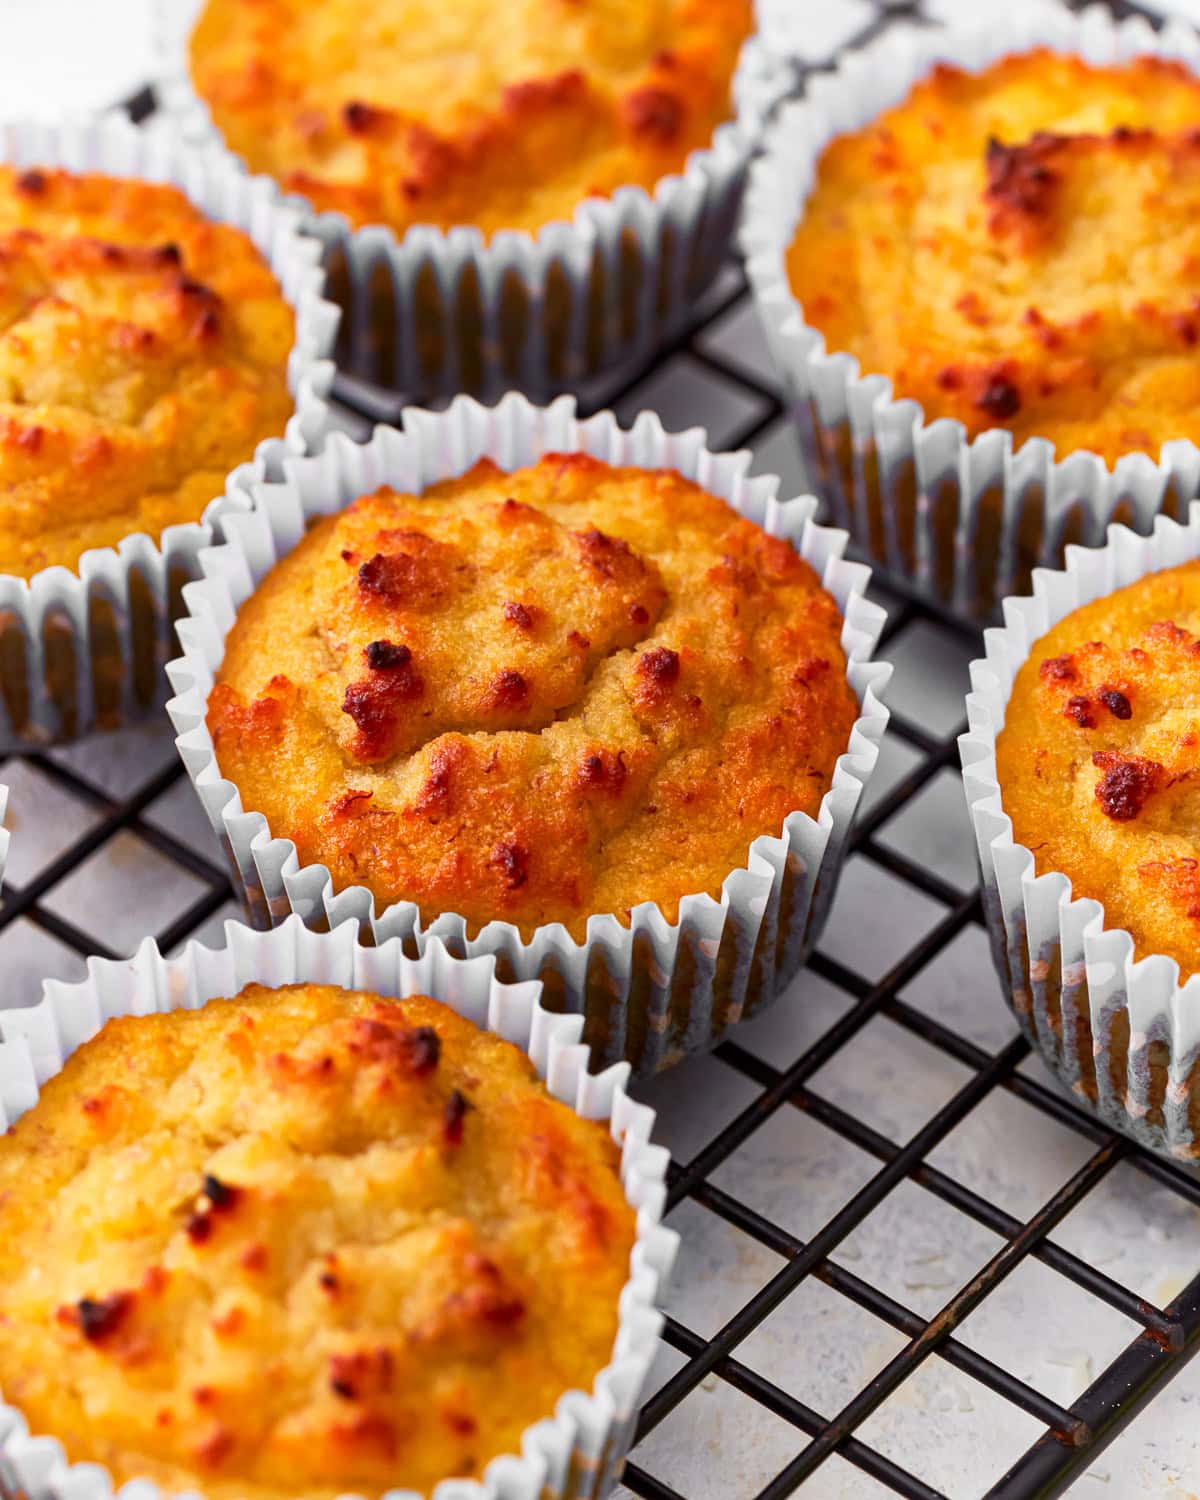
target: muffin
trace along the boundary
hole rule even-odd
[[[253,456],[259,442],[282,435],[295,407],[288,386],[288,360],[296,340],[295,316],[269,266],[246,232],[210,219],[170,183],[119,179],[105,174],[0,165],[0,572],[27,579],[48,566],[77,567],[82,553],[142,532],[157,541],[169,526],[198,521],[233,469]]]
[[[994,622],[1004,597],[1025,592],[1035,567],[1060,567],[1068,544],[1100,545],[1113,521],[1148,531],[1158,512],[1178,516],[1197,487],[1200,457],[1191,428],[1200,403],[1193,344],[1200,331],[1190,266],[1200,250],[1194,231],[1200,108],[1200,39],[1187,27],[1169,22],[1159,33],[1091,7],[1078,15],[1060,9],[881,37],[808,83],[804,99],[783,107],[750,174],[742,241],[751,286],[815,489],[868,555],[925,597],[977,623]]]
[[[275,989],[252,983],[232,1000],[113,1019],[44,1084],[38,1099],[0,1142],[0,1263],[7,1291],[0,1329],[0,1388],[35,1433],[56,1437],[70,1462],[99,1462],[118,1484],[136,1478],[222,1500],[381,1495],[398,1487],[426,1493],[443,1477],[477,1475],[496,1454],[519,1451],[523,1434],[575,1386],[587,1390],[611,1359],[637,1226],[607,1129],[550,1096],[523,1052],[421,994],[400,1001],[308,981]],[[240,957],[196,951],[174,966],[175,1003],[212,969],[245,967],[250,949],[267,969],[298,949],[294,932],[239,942]],[[312,968],[346,971],[346,945],[328,937],[316,947]]]
[[[674,923],[681,898],[696,891],[714,895],[760,834],[775,833],[795,810],[815,818],[859,710],[846,676],[840,611],[796,551],[675,472],[611,466],[584,453],[547,453],[535,464],[506,474],[489,459],[415,497],[383,487],[316,525],[245,602],[230,633],[206,716],[219,768],[276,834],[293,840],[302,863],[325,865],[337,888],[365,884],[380,907],[414,901],[427,922],[446,910],[463,914],[472,935],[492,919],[514,924],[527,940],[542,925],[559,922],[578,941],[594,913],[614,913],[627,924],[634,906],[651,901]]]
[[[879,696],[891,670],[870,660],[885,615],[864,597],[869,571],[841,559],[846,534],[815,526],[813,498],[779,501],[773,476],[747,477],[749,454],[710,454],[699,429],[672,436],[650,412],[624,432],[609,412],[577,422],[570,397],[540,409],[513,394],[491,410],[461,397],[440,413],[409,409],[402,432],[379,427],[368,444],[332,443],[322,456],[289,464],[287,482],[256,488],[254,513],[217,518],[227,543],[208,552],[179,631],[183,655],[168,667],[177,744],[255,927],[275,926],[294,911],[314,930],[351,922],[378,942],[400,937],[413,952],[439,938],[460,956],[494,955],[506,977],[542,980],[556,1009],[584,1014],[584,1035],[597,1060],[627,1059],[647,1073],[703,1048],[779,995],[815,943],[835,889],[847,839],[888,716]]]
[[[1035,435],[1051,440],[1059,453],[1087,448],[1110,463],[1129,451],[1156,454],[1167,440],[1196,436],[1200,419],[1200,300],[1195,292],[1200,236],[1200,79],[1180,63],[1146,55],[1126,64],[1102,67],[1040,47],[973,72],[940,64],[896,107],[827,146],[786,261],[790,280],[808,323],[823,334],[828,349],[854,354],[864,372],[886,374],[896,397],[919,400],[926,419],[956,418],[971,438],[993,426],[1009,430],[1018,446]]]
[[[298,232],[298,218],[267,179],[247,177],[224,153],[187,148],[172,136],[140,131],[122,116],[59,126],[9,124],[0,131],[0,752],[35,749],[138,721],[159,706],[183,585],[198,573],[198,554],[212,540],[206,514],[218,496],[281,473],[283,457],[317,450],[323,441],[338,311],[324,299],[319,246]]]
[[[492,399],[515,387],[541,399],[643,361],[693,317],[696,300],[729,259],[748,166],[769,114],[794,77],[781,52],[754,33],[756,0],[620,0],[600,6],[564,0],[523,0],[503,7],[475,0],[434,7],[405,0],[339,0],[316,7],[289,0],[156,0],[157,95],[166,116],[188,140],[222,143],[310,204],[309,228],[322,242],[333,293],[346,312],[339,351],[341,368],[419,401],[466,392]]]
[[[753,0],[637,0],[600,8],[540,0],[497,6],[489,0],[461,0],[436,12],[406,0],[342,0],[316,7],[299,0],[207,0],[190,39],[190,66],[195,88],[229,147],[250,166],[304,196],[319,210],[339,210],[354,227],[381,223],[400,233],[417,224],[535,232],[548,223],[569,220],[580,202],[632,184],[648,188],[683,164],[732,113],[730,90],[739,48],[753,28]]]
[[[1072,549],[1062,572],[1038,571],[1032,596],[1005,601],[1005,627],[986,633],[986,658],[972,664],[967,733],[960,740],[965,786],[980,859],[984,913],[1005,994],[1029,1042],[1082,1106],[1153,1151],[1193,1164],[1200,1155],[1200,891],[1197,881],[1192,797],[1200,719],[1196,666],[1200,655],[1200,504],[1193,501],[1186,526],[1161,517],[1148,538],[1114,526],[1103,549]]]
[[[1107,923],[1131,933],[1136,958],[1162,953],[1177,962],[1183,979],[1200,970],[1200,872],[1196,857],[1196,785],[1200,760],[1200,561],[1153,573],[1071,612],[1035,643],[1017,675],[996,749],[998,781],[1016,841],[1032,849],[1038,871],[1057,871],[1069,878],[1074,896],[1101,901]]]

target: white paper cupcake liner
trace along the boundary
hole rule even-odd
[[[0,785],[0,895],[2,895],[4,874],[10,842],[10,836],[4,825],[5,814],[6,815],[8,791],[7,787]]]
[[[710,147],[692,153],[681,172],[661,178],[652,193],[635,186],[580,203],[572,219],[550,223],[536,233],[506,230],[487,239],[475,228],[415,226],[400,237],[385,225],[354,229],[342,213],[315,211],[300,198],[288,199],[307,210],[306,227],[322,241],[332,294],[346,311],[337,357],[342,368],[413,398],[427,399],[467,392],[491,400],[512,386],[539,397],[575,387],[596,374],[643,361],[677,330],[732,249],[748,163],[760,141],[766,117],[791,84],[791,69],[760,39],[752,36],[743,47],[733,85],[733,120],[717,129]],[[207,108],[192,88],[187,62],[187,41],[204,0],[155,0],[156,94],[162,111],[191,141],[221,141]]]
[[[1011,821],[1004,811],[996,767],[996,743],[1017,672],[1037,640],[1075,609],[1151,573],[1200,557],[1200,502],[1191,504],[1186,525],[1159,516],[1148,538],[1121,526],[1110,527],[1107,546],[1097,549],[1068,547],[1065,570],[1035,572],[1032,597],[1004,600],[1005,627],[985,631],[986,657],[972,664],[967,731],[959,740],[967,796],[982,872],[984,908],[996,965],[1022,1030],[1078,1102],[1154,1151],[1193,1163],[1200,1157],[1200,1076],[1193,1075],[1200,1052],[1200,974],[1180,985],[1178,963],[1159,954],[1135,962],[1132,934],[1107,925],[1100,901],[1073,897],[1070,879],[1059,873],[1036,874],[1033,852],[1015,841]]]
[[[144,533],[128,536],[117,546],[84,552],[76,569],[52,566],[27,579],[0,574],[0,752],[73,739],[91,729],[131,722],[163,703],[165,685],[162,668],[174,645],[172,617],[179,612],[181,584],[197,574],[197,554],[212,537],[206,520],[166,528],[158,542]],[[0,124],[0,161],[25,166],[54,166],[176,184],[209,217],[244,229],[265,256],[296,316],[296,338],[287,374],[296,409],[283,435],[260,444],[252,458],[228,476],[227,494],[241,494],[246,484],[280,474],[283,457],[318,447],[327,422],[326,395],[334,372],[329,359],[338,322],[338,310],[323,298],[324,279],[317,244],[299,233],[300,215],[284,204],[272,182],[236,171],[223,152],[185,147],[165,134],[150,137],[117,116],[57,125],[22,123]]]
[[[852,822],[888,719],[879,697],[891,668],[870,661],[885,615],[864,597],[870,571],[842,559],[847,535],[815,525],[813,497],[779,502],[775,477],[748,478],[749,453],[711,455],[701,429],[669,435],[653,413],[644,412],[626,432],[609,412],[578,422],[570,396],[541,409],[512,394],[493,409],[460,397],[443,413],[408,409],[402,431],[380,428],[365,447],[334,436],[319,457],[285,462],[286,484],[255,486],[255,511],[229,510],[214,521],[228,542],[201,555],[204,579],[184,590],[189,616],[178,625],[184,656],[167,667],[177,695],[168,705],[181,756],[224,848],[253,925],[266,928],[295,911],[313,927],[352,922],[379,940],[399,934],[418,949],[437,936],[459,955],[496,954],[505,977],[544,979],[558,1007],[586,1015],[585,1037],[600,1060],[630,1059],[644,1073],[713,1044],[730,1025],[773,998],[807,956],[826,916]],[[337,892],[324,865],[301,866],[293,842],[273,836],[262,814],[244,807],[236,786],[221,777],[205,720],[207,701],[237,609],[278,558],[298,543],[310,518],[335,511],[386,482],[407,493],[462,472],[484,455],[506,470],[528,465],[545,452],[583,451],[612,464],[677,469],[774,535],[785,536],[816,570],[844,616],[842,643],[861,711],[815,820],[799,812],[787,818],[779,835],[754,839],[746,863],[726,877],[719,900],[703,893],[685,897],[673,923],[650,901],[634,908],[628,928],[610,914],[590,917],[585,942],[575,941],[561,924],[543,926],[526,943],[515,926],[494,920],[470,938],[464,917],[447,912],[425,926],[415,903],[400,903],[378,912],[368,889],[357,885]]]
[[[824,148],[836,136],[858,130],[901,101],[938,61],[977,71],[1006,54],[1042,45],[1105,65],[1148,54],[1178,59],[1200,72],[1200,34],[1177,21],[1156,32],[1144,18],[1118,22],[1099,4],[1079,13],[1017,11],[971,27],[892,32],[844,60],[834,73],[812,77],[804,100],[787,104],[767,133],[765,150],[751,170],[740,237],[752,292],[801,442],[810,479],[830,508],[831,515],[872,559],[943,605],[982,622],[995,617],[1004,596],[1027,588],[1034,566],[1060,566],[1067,543],[1099,544],[1109,523],[1123,520],[1145,534],[1159,511],[1178,516],[1200,486],[1200,450],[1191,440],[1166,443],[1156,464],[1148,455],[1126,455],[1111,468],[1096,454],[1081,450],[1057,458],[1052,442],[1034,438],[1015,451],[1011,434],[998,428],[969,441],[962,423],[948,419],[928,420],[918,401],[895,399],[889,378],[861,371],[853,355],[827,350],[823,334],[808,324],[787,277],[786,260]]]
[[[540,985],[499,983],[492,958],[461,961],[434,939],[417,959],[406,956],[399,941],[363,948],[351,926],[316,935],[294,918],[270,933],[257,933],[232,922],[225,925],[225,947],[214,952],[193,941],[176,958],[164,958],[150,938],[130,961],[89,960],[86,980],[76,984],[48,981],[38,1006],[0,1012],[0,1132],[35,1103],[41,1086],[61,1069],[69,1055],[114,1016],[197,1008],[211,998],[235,996],[250,981],[272,986],[311,981],[398,997],[426,993],[528,1053],[551,1094],[586,1118],[606,1121],[622,1150],[621,1175],[628,1202],[637,1210],[637,1231],[611,1361],[597,1374],[592,1390],[567,1392],[549,1417],[526,1430],[520,1455],[496,1458],[480,1480],[447,1480],[436,1486],[431,1500],[601,1500],[615,1481],[632,1438],[641,1392],[659,1343],[661,1301],[678,1245],[678,1235],[663,1226],[668,1152],[649,1142],[655,1114],[626,1094],[629,1067],[619,1064],[591,1075],[579,1017],[552,1014],[542,1003]],[[95,1464],[70,1464],[54,1435],[30,1435],[25,1420],[0,1394],[0,1490],[38,1500],[109,1500],[115,1488],[111,1475]],[[158,1485],[142,1480],[120,1492],[144,1500],[165,1500]],[[422,1500],[414,1491],[393,1489],[384,1500]]]

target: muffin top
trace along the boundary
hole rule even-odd
[[[519,1451],[522,1431],[550,1413],[565,1389],[587,1388],[611,1357],[636,1224],[619,1179],[617,1149],[601,1123],[586,1121],[548,1095],[525,1054],[424,996],[398,1001],[311,984],[271,990],[252,984],[236,998],[188,1011],[113,1020],[46,1085],[38,1102],[0,1142],[0,1393],[24,1413],[32,1432],[58,1437],[71,1460],[102,1462],[120,1482],[137,1477],[224,1500],[324,1499],[410,1487],[424,1493],[444,1477],[476,1475],[498,1453]]]
[[[611,467],[584,454],[550,454],[529,468],[506,474],[489,461],[416,497],[382,489],[317,524],[243,605],[230,635],[207,715],[221,772],[238,786],[244,808],[264,813],[273,834],[295,840],[302,861],[326,864],[337,887],[366,884],[381,906],[410,899],[428,922],[441,912],[462,913],[473,931],[493,918],[515,923],[527,937],[540,923],[561,922],[579,939],[591,913],[616,913],[651,900],[673,921],[683,894],[718,890],[759,834],[779,835],[787,813],[817,811],[859,709],[846,679],[838,607],[797,552],[675,472]]]
[[[1153,574],[1073,612],[1037,642],[1017,677],[996,752],[1003,807],[1012,819],[1015,839],[1033,850],[1038,874],[1059,871],[1071,878],[1074,896],[1094,898],[1104,904],[1106,925],[1131,931],[1138,958],[1159,952],[1178,960],[1183,978],[1200,970],[1200,799],[1200,561]]]
[[[733,115],[731,84],[740,46],[753,27],[753,0],[511,0],[454,0],[453,4],[405,0],[208,0],[190,41],[193,84],[231,148],[254,170],[266,172],[322,210],[340,210],[355,227],[378,222],[401,232],[415,224],[533,231],[572,216],[579,202],[632,184],[647,187],[683,166],[691,151],[709,144],[716,126]]]
[[[1126,66],[1102,68],[1043,50],[1006,58],[976,75],[940,65],[900,104],[866,128],[829,144],[787,261],[790,280],[808,322],[824,333],[828,350],[854,353],[864,373],[890,376],[896,396],[916,398],[929,418],[955,417],[973,436],[988,428],[1007,428],[1018,444],[1035,435],[1051,439],[1059,453],[1088,448],[1110,462],[1131,450],[1157,455],[1166,440],[1200,437],[1200,295],[1200,81],[1179,64],[1145,56]]]
[[[294,407],[287,387],[287,362],[294,340],[294,316],[264,259],[244,232],[208,220],[179,190],[169,185],[48,169],[15,170],[0,165],[0,572],[28,577],[48,565],[76,566],[83,552],[143,531],[157,539],[168,525],[198,520],[209,502],[223,492],[227,472],[252,456],[258,441],[283,432]]]

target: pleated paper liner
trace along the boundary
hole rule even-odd
[[[128,536],[117,546],[84,552],[76,569],[49,567],[29,578],[0,574],[0,752],[67,742],[89,731],[135,722],[163,704],[166,691],[162,668],[174,647],[173,621],[182,608],[181,586],[198,573],[198,551],[212,539],[206,519],[168,528],[157,541],[144,533]],[[209,217],[244,230],[265,256],[295,313],[296,338],[287,373],[296,408],[284,434],[265,443],[225,481],[227,493],[240,494],[248,483],[279,475],[284,457],[316,450],[328,421],[325,396],[332,382],[331,352],[338,322],[338,310],[323,298],[324,281],[317,244],[299,233],[299,214],[284,205],[271,182],[238,172],[222,152],[185,147],[165,134],[147,135],[117,116],[95,121],[56,125],[14,123],[0,126],[0,161],[25,166],[52,166],[176,184]]]
[[[585,1015],[585,1037],[599,1061],[627,1058],[646,1073],[714,1044],[736,1021],[766,1006],[787,984],[810,952],[828,911],[854,816],[875,763],[888,715],[878,698],[891,669],[871,659],[885,615],[864,597],[870,572],[842,559],[847,535],[815,525],[812,497],[780,502],[774,477],[748,478],[749,454],[710,454],[701,429],[669,435],[651,412],[623,431],[610,412],[579,422],[569,396],[541,409],[515,394],[489,410],[464,397],[440,413],[409,409],[403,432],[381,427],[366,446],[333,437],[320,457],[286,463],[286,483],[254,487],[255,511],[236,510],[216,520],[228,541],[202,555],[204,579],[184,591],[190,614],[179,625],[183,656],[167,668],[177,695],[168,705],[181,755],[229,860],[235,883],[255,927],[267,928],[296,911],[314,929],[349,921],[378,940],[399,934],[416,951],[437,936],[458,954],[494,954],[505,977],[543,979],[553,1008]],[[465,918],[449,911],[424,924],[416,904],[401,902],[381,912],[364,886],[336,891],[324,865],[301,866],[293,842],[275,835],[259,812],[244,807],[236,786],[222,778],[205,721],[207,701],[236,610],[279,557],[296,545],[308,524],[385,482],[407,493],[467,470],[482,456],[506,470],[535,462],[545,452],[583,451],[611,464],[677,469],[771,533],[788,539],[822,579],[842,610],[849,681],[862,707],[816,819],[792,813],[778,833],[754,839],[745,864],[729,873],[717,898],[701,892],[684,898],[672,923],[649,901],[634,908],[628,927],[611,915],[593,915],[579,943],[559,923],[538,928],[527,943],[515,926],[495,920],[471,937]]]
[[[552,1413],[526,1431],[520,1455],[496,1458],[480,1480],[447,1480],[436,1486],[431,1500],[601,1500],[615,1482],[632,1439],[643,1385],[658,1346],[662,1297],[679,1242],[662,1224],[668,1152],[650,1143],[654,1112],[628,1098],[626,1065],[590,1074],[579,1018],[553,1015],[542,1005],[539,985],[500,983],[492,959],[457,960],[434,940],[417,959],[406,956],[399,941],[363,948],[351,926],[316,935],[294,918],[272,932],[257,933],[233,923],[226,924],[224,947],[214,952],[193,941],[175,958],[165,958],[148,938],[131,961],[90,960],[86,979],[76,984],[48,981],[38,1006],[0,1012],[0,1131],[35,1103],[41,1086],[61,1069],[71,1053],[112,1017],[197,1008],[209,999],[234,996],[251,981],[274,987],[310,981],[397,996],[428,993],[486,1030],[499,1034],[529,1055],[552,1095],[585,1117],[605,1121],[622,1150],[621,1175],[628,1202],[638,1211],[637,1230],[611,1361],[597,1374],[591,1391],[567,1391]],[[0,1394],[0,1492],[51,1500],[109,1500],[118,1488],[101,1465],[70,1462],[53,1434],[30,1434],[25,1420]],[[158,1485],[143,1479],[119,1491],[140,1500],[168,1500]],[[413,1491],[395,1489],[384,1500],[421,1500]]]
[[[1159,516],[1148,538],[1114,525],[1102,549],[1069,548],[1064,571],[1034,573],[1032,597],[1005,600],[1005,627],[986,631],[986,657],[972,664],[968,706],[969,732],[959,739],[964,777],[983,879],[983,901],[996,966],[1021,1029],[1057,1077],[1082,1105],[1113,1127],[1159,1153],[1194,1165],[1200,1155],[1200,975],[1181,984],[1177,963],[1160,954],[1135,961],[1132,934],[1108,925],[1101,902],[1074,896],[1069,878],[1057,872],[1036,875],[1034,853],[1016,841],[996,773],[996,743],[1017,672],[1038,639],[1075,609],[1149,574],[1200,556],[1200,502],[1194,502],[1184,524]]]
[[[1143,18],[1117,22],[1105,6],[1094,6],[1077,15],[1063,10],[1020,11],[987,22],[890,34],[845,58],[834,72],[811,77],[804,100],[785,105],[767,135],[764,151],[751,170],[740,237],[750,284],[813,484],[837,525],[845,527],[872,561],[946,608],[982,623],[996,618],[1004,596],[1027,589],[1033,567],[1061,565],[1067,544],[1099,544],[1109,523],[1124,521],[1144,533],[1160,511],[1177,517],[1200,486],[1200,449],[1185,438],[1165,444],[1158,462],[1143,454],[1126,455],[1110,468],[1098,455],[1083,450],[1059,456],[1048,439],[1033,438],[1015,450],[1010,433],[996,428],[969,442],[961,422],[928,419],[918,401],[894,398],[889,378],[861,370],[855,357],[826,348],[824,334],[809,324],[789,282],[785,263],[824,149],[834,137],[860,129],[905,98],[938,61],[976,71],[1010,53],[1044,45],[1104,65],[1146,54],[1179,59],[1200,73],[1200,35],[1177,21],[1156,32]]]

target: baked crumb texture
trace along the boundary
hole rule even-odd
[[[262,255],[244,232],[210,221],[174,186],[57,170],[0,168],[0,572],[27,578],[52,564],[74,568],[84,552],[144,531],[156,540],[172,524],[197,521],[210,501],[223,492],[228,472],[252,456],[259,441],[282,434],[294,407],[287,386],[287,361],[294,342],[294,316]]]
[[[417,0],[208,0],[190,41],[192,82],[229,146],[254,170],[267,173],[323,210],[340,210],[354,226],[385,224],[400,233],[415,224],[533,231],[553,221],[569,220],[580,202],[630,184],[652,189],[657,179],[681,169],[691,151],[709,145],[716,126],[732,116],[731,84],[740,46],[753,28],[752,0],[612,0],[602,5],[576,0],[459,0],[439,7]]]
[[[610,1358],[636,1225],[618,1176],[619,1154],[606,1130],[549,1097],[525,1054],[424,996],[397,1001],[310,984],[270,990],[257,986],[194,1011],[116,1019],[74,1055],[0,1144],[0,1389],[36,1432],[58,1437],[71,1460],[104,1463],[119,1482],[138,1477],[223,1500],[378,1495],[396,1487],[428,1492],[443,1477],[476,1475],[496,1453],[519,1451],[521,1434],[571,1388],[588,1388]]]
[[[613,468],[584,454],[554,454],[509,475],[487,460],[414,498],[384,488],[317,524],[241,607],[206,716],[221,773],[238,787],[243,806],[263,813],[274,836],[294,839],[302,862],[326,864],[337,888],[365,884],[381,909],[399,900],[415,901],[428,922],[444,911],[462,914],[473,932],[494,918],[515,924],[526,939],[541,925],[558,921],[582,941],[590,913],[627,914],[639,902],[654,901],[673,922],[681,896],[719,890],[759,834],[777,835],[792,811],[816,816],[858,712],[840,642],[842,621],[835,602],[797,552],[673,471]]]
[[[1200,831],[1200,561],[1153,574],[1071,613],[1038,642],[1017,676],[997,748],[997,768],[1004,810],[1012,820],[1014,838],[1033,852],[1038,873],[1061,872],[1071,880],[1073,896],[1094,898],[1104,905],[1106,925],[1130,931],[1138,958],[1162,953],[1178,961],[1182,979],[1200,970],[1200,867],[1196,857]]]
[[[972,437],[989,428],[1007,428],[1018,445],[1034,435],[1050,439],[1059,453],[1090,449],[1110,463],[1129,451],[1157,455],[1167,440],[1197,437],[1200,408],[1200,79],[1176,62],[1146,56],[1124,66],[1102,67],[1040,49],[1003,59],[977,75],[941,64],[904,101],[864,129],[834,140],[822,155],[815,185],[788,257],[788,276],[808,322],[824,334],[828,350],[855,354],[864,374],[887,374],[897,397],[915,397],[928,419],[955,417]]]

